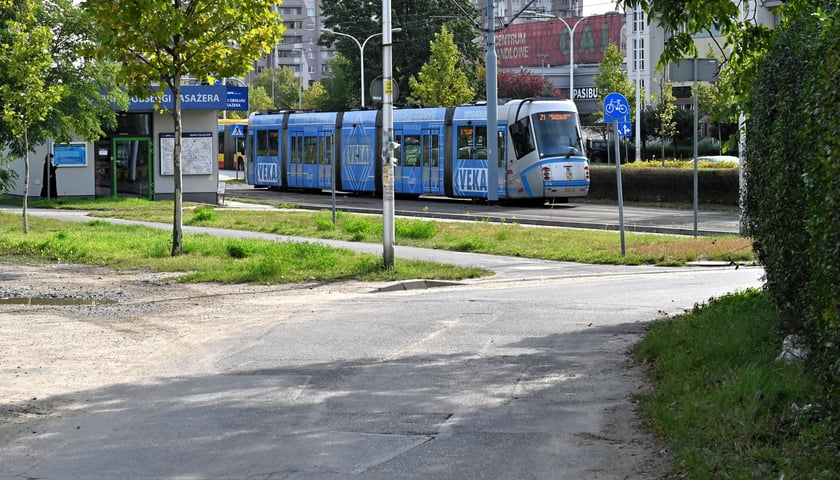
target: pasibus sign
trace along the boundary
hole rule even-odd
[[[501,68],[535,67],[565,65],[570,63],[570,43],[569,30],[561,20],[553,19],[512,25],[507,27],[496,35],[496,50]],[[567,23],[574,28],[574,64],[596,64],[602,61],[604,52],[610,43],[620,45],[624,16],[613,13],[587,17],[566,19]]]

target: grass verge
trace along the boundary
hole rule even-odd
[[[802,409],[815,397],[819,387],[803,365],[775,361],[780,345],[778,329],[779,319],[765,293],[752,290],[715,299],[682,317],[655,323],[651,330],[635,348],[635,358],[649,365],[655,385],[651,392],[641,395],[639,400],[653,430],[666,441],[673,456],[676,478],[799,479],[836,479],[840,468],[840,448],[830,435],[826,421],[820,418],[818,408]]]
[[[171,257],[171,232],[148,227],[115,225],[96,218],[84,223],[66,222],[31,216],[29,234],[22,233],[21,216],[0,213],[0,256],[7,260],[22,258],[37,261],[104,265],[123,270],[141,269],[162,272],[184,272],[178,279],[187,282],[254,283],[279,283],[309,281],[359,280],[366,281],[389,281],[421,278],[428,279],[455,280],[490,275],[488,271],[477,268],[466,268],[423,261],[397,260],[393,269],[384,269],[381,257],[310,243],[282,242],[213,237],[209,235],[184,235],[184,255]]]
[[[503,224],[492,222],[453,222],[397,218],[395,223],[396,244],[407,246],[586,263],[635,265],[642,264],[677,266],[696,261],[752,262],[752,240],[736,236],[692,237],[637,233],[625,233],[626,255],[622,256],[620,250],[620,236],[618,232],[527,226],[513,223]],[[243,210],[217,209],[211,206],[194,205],[184,211],[184,224],[190,225],[261,232],[284,235],[374,243],[383,243],[381,216],[366,215],[337,212],[335,225],[332,221],[332,213],[328,210],[317,212],[294,210]],[[172,223],[173,202],[126,199],[43,203],[35,202],[32,206],[91,210],[93,216]]]

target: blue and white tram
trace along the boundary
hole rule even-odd
[[[589,166],[581,141],[579,119],[575,105],[570,101],[526,99],[511,101],[498,107],[498,124],[494,132],[488,132],[485,106],[472,105],[444,108],[396,109],[394,113],[394,139],[400,146],[395,152],[395,194],[432,195],[463,198],[484,199],[488,198],[488,146],[498,150],[498,199],[541,203],[546,200],[562,201],[588,195],[590,181]],[[368,192],[381,196],[382,182],[381,135],[382,121],[380,110],[340,112],[284,112],[265,114],[255,113],[249,118],[246,176],[248,184],[258,187],[319,190],[332,189],[351,192]]]

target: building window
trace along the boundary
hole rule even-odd
[[[633,29],[633,33],[640,33],[644,32],[646,20],[645,22],[645,16],[644,12],[637,8],[634,12]]]
[[[644,43],[644,38],[639,38],[634,40],[634,70],[644,70],[645,68],[644,58],[645,54]]]

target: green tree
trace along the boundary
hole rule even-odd
[[[273,104],[272,108],[279,109],[295,109],[298,107],[299,99],[300,80],[288,65],[277,68],[266,69],[261,73],[255,77],[252,83],[252,87],[262,87],[267,93]]]
[[[2,0],[0,14],[0,88],[3,92],[3,113],[0,117],[0,150],[6,150],[11,154],[0,162],[1,191],[10,186],[14,172],[6,169],[8,162],[15,158],[24,158],[24,223],[26,223],[26,204],[28,195],[29,165],[28,153],[35,146],[52,139],[58,142],[69,142],[75,135],[91,141],[103,135],[102,127],[108,128],[116,125],[116,114],[111,104],[125,105],[126,95],[114,87],[114,63],[92,61],[88,51],[96,26],[68,0],[56,0],[49,2],[35,2],[28,0]],[[25,135],[20,134],[23,127]]]
[[[273,103],[269,95],[266,91],[264,87],[252,85],[249,90],[249,113],[250,113],[273,109],[274,107]]]
[[[306,110],[323,110],[321,106],[327,103],[328,94],[321,82],[314,82],[303,94],[303,108]]]
[[[326,96],[318,107],[325,111],[341,111],[348,110],[353,103],[353,95],[350,90],[358,92],[358,89],[352,90],[352,82],[347,74],[350,68],[350,63],[343,55],[339,53],[327,62],[329,66],[330,74],[321,80],[322,85],[326,91]],[[358,78],[358,72],[352,76]]]
[[[481,78],[475,71],[483,56],[483,48],[472,41],[479,36],[479,12],[471,0],[391,0],[394,22],[393,27],[403,29],[393,34],[392,56],[394,68],[393,77],[400,87],[401,96],[408,96],[408,79],[417,75],[431,54],[430,43],[444,24],[451,33],[463,60],[462,67],[474,90]],[[382,32],[381,17],[381,3],[368,0],[342,0],[322,3],[322,12],[325,17],[324,26],[341,33],[350,35],[362,43],[370,36]],[[339,67],[350,86],[347,92],[352,100],[349,105],[360,106],[360,69],[359,48],[352,39],[323,32],[319,43],[327,47],[335,43],[336,50],[348,61],[333,67],[335,73]],[[365,47],[365,78],[367,83],[364,87],[367,94],[370,81],[382,74],[381,54],[376,54],[381,43],[381,37],[372,37]],[[326,84],[327,91],[333,91]],[[398,104],[401,99],[394,98]]]
[[[631,115],[631,121],[635,120],[635,102],[629,100],[635,98],[635,87],[633,83],[628,80],[626,71],[622,70],[622,65],[624,61],[624,57],[615,44],[609,44],[605,50],[603,58],[599,65],[599,73],[595,75],[593,79],[596,88],[601,96],[601,101],[610,93],[619,93],[628,99],[630,105]],[[596,116],[601,119],[603,112],[596,112]],[[641,92],[641,98],[644,98],[644,92]]]
[[[174,121],[174,211],[172,245],[172,256],[183,254],[181,143],[182,128],[181,115],[181,81],[189,75],[198,78],[223,78],[240,76],[252,68],[253,62],[269,51],[279,40],[284,29],[277,14],[273,10],[275,0],[132,0],[117,2],[106,0],[87,0],[82,4],[102,29],[98,52],[103,58],[114,58],[121,66],[121,79],[132,94],[146,95],[151,86],[158,85],[155,91],[160,98],[168,86],[173,98],[173,107],[169,111]]]
[[[29,189],[29,171],[30,131],[36,123],[45,121],[60,101],[64,86],[46,83],[43,73],[50,68],[51,56],[49,51],[53,38],[52,32],[48,26],[40,24],[37,19],[37,11],[40,7],[40,3],[33,0],[24,0],[14,4],[10,1],[3,1],[3,9],[12,15],[4,21],[3,41],[0,45],[0,55],[4,80],[0,87],[0,99],[3,103],[2,116],[4,125],[13,139],[18,151],[23,153],[24,161],[23,216],[23,232],[28,233],[27,200]]]
[[[723,78],[713,84],[698,84],[698,106],[701,112],[709,116],[710,120],[717,126],[715,130],[719,143],[723,146],[722,151],[729,151],[736,150],[737,146],[737,123],[738,112],[737,107],[737,100],[734,95],[732,83]],[[727,132],[732,133],[731,137]]]
[[[444,25],[431,43],[431,56],[427,64],[422,67],[416,78],[413,76],[409,78],[409,85],[412,93],[408,98],[409,102],[430,106],[455,106],[472,100],[475,96],[475,92],[469,87],[467,78],[458,62],[460,57],[457,47],[454,43],[452,35]]]
[[[655,106],[652,112],[655,124],[652,132],[662,140],[660,143],[661,149],[660,155],[664,162],[665,156],[665,139],[674,137],[677,132],[677,124],[675,118],[677,107],[673,93],[672,84],[666,81],[661,87],[659,92],[654,101]]]

